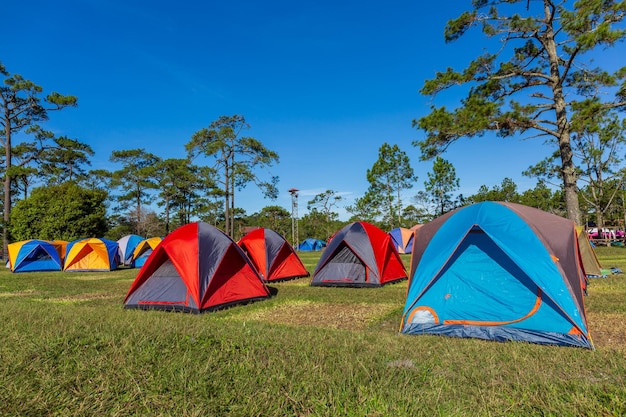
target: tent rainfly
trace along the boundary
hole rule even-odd
[[[120,263],[126,266],[131,266],[133,259],[133,255],[134,251],[138,244],[145,239],[139,235],[131,234],[122,237],[117,241],[119,249],[119,255]]]
[[[414,234],[412,229],[402,228],[404,227],[399,227],[391,230],[389,233],[393,241],[396,246],[398,253],[404,254],[408,254],[412,253],[413,243],[413,238]]]
[[[318,239],[311,238],[307,238],[301,242],[298,246],[298,250],[301,251],[321,251],[325,246],[326,248],[326,242],[322,240]]]

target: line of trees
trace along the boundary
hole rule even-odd
[[[432,170],[409,205],[400,198],[417,182],[407,154],[396,145],[381,144],[378,159],[366,173],[369,189],[346,209],[354,220],[367,220],[385,229],[422,223],[461,205],[488,199],[520,202],[566,216],[578,224],[626,221],[626,170],[623,165],[626,124],[621,113],[626,107],[626,66],[611,71],[593,66],[593,52],[608,49],[626,37],[623,21],[626,14],[626,1],[594,0],[573,3],[565,1],[474,0],[471,10],[448,22],[443,34],[446,42],[453,43],[475,29],[487,37],[477,57],[461,70],[447,68],[425,82],[420,92],[435,99],[443,90],[460,89],[464,97],[454,109],[433,105],[428,114],[413,121],[414,127],[424,132],[425,138],[411,143],[420,150],[422,160],[433,160]],[[68,239],[99,233],[114,237],[128,233],[159,236],[195,219],[211,222],[235,238],[246,225],[271,227],[287,236],[291,221],[289,212],[280,206],[269,206],[251,216],[236,206],[235,194],[253,183],[270,199],[276,198],[278,177],[262,178],[256,174],[280,161],[278,155],[244,133],[249,127],[242,115],[222,116],[194,134],[186,145],[187,159],[163,159],[142,149],[114,151],[109,159],[122,167],[116,171],[86,170],[94,150],[78,140],[46,131],[42,126],[52,112],[77,106],[78,98],[54,92],[45,95],[42,88],[17,74],[10,74],[0,62],[0,72],[4,79],[0,87],[0,139],[5,151],[2,158],[2,229],[4,254],[9,241],[25,238]],[[478,138],[490,132],[500,137],[540,138],[553,147],[553,154],[527,168],[523,174],[537,179],[537,186],[520,194],[510,178],[491,188],[484,186],[473,196],[456,195],[461,185],[452,164],[441,156],[459,138]],[[341,225],[335,210],[342,197],[329,189],[308,202],[309,213],[300,219],[303,235],[325,239]],[[77,220],[79,212],[91,216],[92,229]],[[151,210],[154,201],[164,211],[159,216]],[[35,217],[38,210],[46,216]]]
[[[188,159],[163,159],[143,149],[113,151],[109,160],[121,167],[116,170],[86,170],[94,151],[87,145],[66,137],[56,137],[35,124],[23,130],[25,135],[32,135],[35,141],[18,143],[12,150],[16,163],[11,166],[11,219],[5,233],[12,241],[32,238],[69,240],[83,236],[103,236],[115,239],[130,233],[146,236],[166,235],[174,228],[195,220],[206,221],[226,231],[237,240],[248,226],[269,227],[288,237],[291,226],[291,213],[281,206],[270,205],[250,215],[234,204],[234,194],[249,182],[255,183],[270,197],[275,197],[277,177],[265,182],[254,174],[253,168],[269,166],[278,160],[278,154],[266,149],[257,139],[242,137],[241,132],[249,127],[242,116],[223,116],[195,134],[186,145]],[[556,154],[528,168],[523,174],[537,178],[537,187],[519,194],[516,185],[509,177],[493,188],[483,185],[474,196],[459,195],[460,181],[452,164],[440,156],[435,157],[422,189],[416,192],[408,204],[401,197],[418,182],[407,153],[395,144],[382,143],[378,151],[378,159],[365,173],[370,186],[364,195],[345,208],[352,216],[348,221],[365,220],[387,230],[422,223],[462,205],[487,200],[497,200],[517,202],[566,216],[567,212],[563,190],[553,185],[560,176]],[[606,220],[620,225],[624,219],[626,190],[620,152],[623,152],[625,125],[614,114],[606,113],[606,117],[596,123],[573,128],[573,148],[581,164],[577,168],[580,178],[590,178],[580,191],[584,220],[603,225]],[[336,191],[329,189],[315,196],[307,202],[308,213],[298,220],[302,236],[326,239],[344,225],[336,211],[343,199]],[[159,215],[153,211],[155,202],[163,210]],[[202,160],[212,165],[195,165],[193,160]]]
[[[187,159],[163,159],[141,148],[112,151],[110,162],[122,167],[116,170],[86,170],[94,153],[89,145],[65,136],[57,137],[39,125],[48,119],[50,112],[78,105],[78,98],[53,92],[44,96],[43,89],[17,74],[10,74],[0,62],[0,72],[4,79],[0,89],[0,140],[4,146],[2,204],[3,217],[2,228],[4,257],[9,242],[33,238],[70,240],[87,236],[107,236],[112,238],[131,233],[147,236],[165,235],[175,227],[196,220],[208,221],[235,236],[235,226],[244,212],[235,206],[235,193],[252,183],[259,187],[267,198],[276,198],[278,178],[272,177],[266,181],[257,175],[257,168],[269,168],[278,161],[278,155],[254,138],[242,135],[249,127],[242,115],[224,116],[194,134],[186,145]],[[164,210],[160,217],[153,210],[153,202]],[[200,160],[203,164],[193,164],[194,160]]]
[[[48,156],[23,167],[24,171],[14,181],[14,190],[20,190],[13,209],[9,231],[13,240],[33,238],[70,240],[82,236],[103,236],[115,239],[131,232],[145,236],[165,235],[174,228],[194,220],[203,220],[230,232],[235,239],[241,237],[247,226],[269,227],[288,237],[291,226],[291,213],[281,206],[270,205],[250,215],[223,198],[226,193],[215,166],[197,166],[190,161],[198,155],[192,152],[189,159],[163,159],[143,149],[113,151],[109,159],[121,167],[113,171],[85,169],[93,152],[89,147],[71,139],[64,148],[48,148]],[[518,193],[516,184],[506,177],[500,185],[490,188],[484,184],[475,195],[465,197],[459,194],[460,181],[452,164],[438,155],[435,159],[421,190],[417,191],[409,204],[403,203],[400,196],[415,185],[417,180],[407,154],[397,145],[384,144],[379,148],[378,159],[366,173],[370,186],[364,196],[346,208],[353,216],[347,221],[366,220],[386,230],[422,223],[464,204],[488,200],[511,201],[533,206],[562,215],[566,214],[563,192],[547,185],[543,178],[549,176],[548,159],[529,169],[526,175],[538,177],[537,188]],[[336,211],[343,199],[336,191],[328,189],[307,202],[308,213],[298,220],[302,236],[326,239],[344,225]],[[580,191],[584,195],[604,195],[603,212],[608,219],[616,222],[624,217],[624,193],[618,193],[624,181],[617,179],[603,182],[603,190],[593,189],[593,183]],[[592,153],[600,162],[608,158],[619,164],[614,155],[623,143],[616,140],[605,152]],[[212,124],[214,129],[220,121],[244,120],[239,116],[232,118],[221,118]],[[46,183],[46,187],[35,187],[29,195],[27,185]],[[153,213],[154,201],[162,210],[161,214]],[[591,170],[593,160],[585,158],[587,170]],[[593,212],[595,206],[584,206],[584,213]],[[193,137],[187,149],[198,143]],[[107,206],[113,214],[107,216]],[[214,158],[221,163],[220,154]],[[230,218],[227,226],[226,211]],[[581,151],[590,147],[580,146]]]

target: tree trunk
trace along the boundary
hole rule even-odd
[[[442,190],[440,188],[439,193],[440,207],[440,211],[439,216],[441,216],[444,214],[445,206],[444,198]]]
[[[389,204],[388,209],[388,218],[390,230],[394,228],[394,220],[395,216],[393,204],[394,203],[393,198],[393,191],[391,187],[387,185],[387,196]]]
[[[11,141],[11,130],[10,119],[7,114],[5,118],[5,167],[4,190],[3,225],[3,251],[2,253],[4,261],[8,259],[8,245],[9,241],[8,230],[8,226],[10,218],[11,200],[11,176],[8,174],[11,167],[12,158]]]
[[[581,225],[581,220],[578,195],[577,180],[577,176],[573,159],[573,155],[570,143],[569,129],[567,127],[567,132],[563,132],[559,141],[562,165],[563,186],[565,197],[565,201],[567,213],[567,218],[573,221],[577,225]]]
[[[166,237],[169,233],[170,221],[170,215],[169,198],[166,198],[165,201],[165,235]]]
[[[231,228],[228,233],[230,237],[234,239],[235,233],[234,235],[235,225],[235,203],[234,198],[235,200],[234,189],[234,184],[231,184],[231,190],[233,191],[231,197],[231,207],[230,214],[232,218],[230,224],[231,224]]]
[[[230,229],[230,215],[229,210],[230,194],[229,190],[230,186],[230,182],[228,166],[225,170],[224,193],[224,214],[225,222],[224,233],[228,233]]]
[[[401,210],[402,210],[401,198],[401,194],[399,180],[398,181],[396,185],[397,189],[397,194],[398,204],[397,208],[398,212],[397,213],[398,227],[402,226]],[[399,178],[399,172],[396,171],[397,178]]]
[[[596,227],[597,227],[600,234],[601,234],[601,231],[604,226],[604,220],[603,213],[599,204],[595,204],[596,216]]]
[[[562,85],[562,78],[564,75],[560,73],[559,65],[560,61],[557,51],[556,43],[552,23],[546,24],[545,43],[546,50],[550,64],[550,79],[549,84],[552,90],[555,109],[556,121],[557,128],[556,137],[558,139],[561,161],[561,169],[567,216],[571,220],[577,225],[581,224],[580,210],[579,206],[576,169],[573,160],[573,153],[570,140],[570,128],[567,114],[566,103],[563,92]],[[552,22],[552,16],[549,2],[544,2],[544,9],[547,22]]]
[[[623,192],[622,200],[623,216],[624,222],[623,227],[624,225],[624,230],[626,230],[626,191]]]
[[[139,185],[137,185],[137,201],[136,199],[137,207],[137,217],[136,230],[137,234],[143,237],[145,235],[141,233],[140,233],[142,228],[141,225],[141,191]]]
[[[235,195],[235,152],[231,148],[231,172],[230,179],[231,183],[230,188],[231,195],[230,196],[231,207],[230,214],[230,229],[227,228],[227,233],[230,237],[234,239],[235,207],[234,201]]]

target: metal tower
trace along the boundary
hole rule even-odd
[[[295,251],[297,250],[299,241],[298,234],[298,189],[294,188],[288,190],[292,197],[292,245]]]

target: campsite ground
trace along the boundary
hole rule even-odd
[[[333,416],[502,415],[626,415],[626,275],[592,280],[586,300],[590,329],[596,350],[425,336],[399,336],[398,332],[407,282],[374,289],[309,287],[309,278],[271,284],[278,294],[269,300],[202,315],[124,310],[121,304],[138,270],[124,269],[107,273],[0,273],[0,415],[108,415]],[[626,247],[598,247],[602,267],[618,267],[626,272]],[[308,269],[313,271],[320,253],[300,253]],[[408,269],[410,256],[403,256]]]

